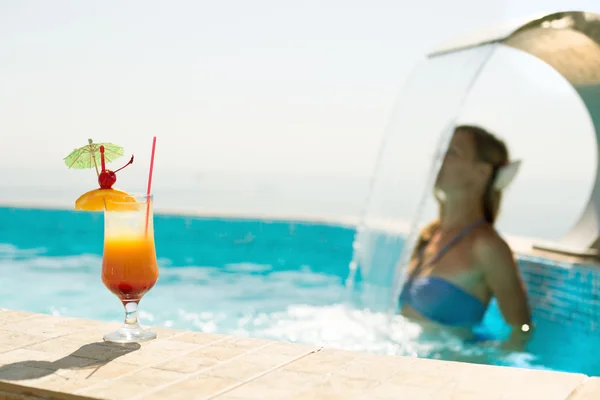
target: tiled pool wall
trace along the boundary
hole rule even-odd
[[[528,293],[534,319],[538,319],[555,322],[570,326],[580,332],[597,332],[600,324],[600,268],[590,265],[583,265],[554,261],[544,258],[525,255],[518,255],[519,265]]]

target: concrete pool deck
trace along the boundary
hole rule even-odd
[[[159,339],[138,345],[121,346],[102,342],[102,335],[118,327],[119,323],[95,321],[0,309],[0,400],[11,399],[31,400],[38,399],[115,399],[180,400],[207,399],[230,400],[354,399],[507,400],[597,400],[600,396],[600,378],[591,378],[584,375],[381,355],[330,349],[312,346],[153,327]]]

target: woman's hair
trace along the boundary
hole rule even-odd
[[[488,223],[493,225],[499,212],[502,194],[499,190],[495,189],[494,184],[499,168],[505,165],[509,162],[509,152],[504,142],[491,133],[480,127],[469,125],[460,125],[455,128],[455,132],[458,131],[468,132],[473,138],[475,149],[475,154],[478,161],[490,164],[492,167],[492,172],[486,185],[482,200],[482,205],[485,219]],[[437,219],[426,226],[422,229],[413,255],[414,258],[431,239],[438,228],[441,220]],[[440,213],[443,213],[443,203],[440,201]]]

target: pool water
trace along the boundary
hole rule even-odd
[[[157,215],[155,219],[156,243],[161,275],[158,283],[144,298],[139,306],[142,324],[314,344],[343,349],[565,371],[600,375],[600,364],[593,349],[600,349],[598,336],[569,330],[555,322],[536,320],[538,328],[526,352],[513,353],[489,346],[468,345],[448,335],[425,336],[418,326],[396,316],[390,324],[385,314],[359,310],[346,304],[347,293],[344,284],[352,254],[353,229],[312,223],[261,221]],[[100,277],[103,233],[103,214],[52,210],[0,208],[0,307],[75,317],[104,320],[123,320],[122,304],[103,286]],[[505,327],[497,308],[494,304],[486,315],[486,324],[491,331],[498,333]]]

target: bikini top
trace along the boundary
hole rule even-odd
[[[399,301],[403,304],[409,305],[427,319],[446,325],[464,327],[476,325],[482,320],[487,307],[477,298],[455,284],[443,278],[433,276],[417,277],[420,271],[438,261],[455,245],[477,227],[484,223],[486,219],[482,219],[464,228],[433,256],[428,263],[422,264],[425,245],[421,250],[420,260],[418,265],[408,278],[400,295]]]

